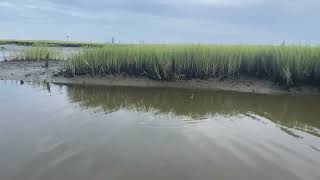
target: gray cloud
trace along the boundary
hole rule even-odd
[[[277,43],[283,40],[296,43],[318,43],[320,39],[319,31],[320,27],[317,22],[319,15],[320,2],[316,0],[220,0],[112,0],[105,1],[93,0],[88,1],[80,0],[5,0],[0,3],[0,26],[5,28],[0,28],[0,38],[41,39],[62,39],[66,34],[70,34],[75,40],[86,40],[105,41],[114,36],[119,39],[129,42],[143,40],[147,42],[174,42],[235,43]]]

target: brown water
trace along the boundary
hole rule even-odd
[[[242,180],[262,180],[266,179],[293,180],[297,179],[320,180],[320,96],[274,96],[221,92],[210,92],[170,89],[158,89],[103,87],[63,86],[48,84],[21,83],[14,81],[0,81],[0,180],[27,180],[102,180],[125,179],[136,180],[151,179],[160,180],[183,179],[210,180],[215,179]]]

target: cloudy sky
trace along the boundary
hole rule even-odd
[[[0,39],[45,39],[64,40],[66,35],[70,35],[72,40],[79,41],[110,41],[112,37],[123,42],[136,42],[143,41],[147,43],[278,43],[284,40],[293,43],[320,43],[320,0],[0,0]]]

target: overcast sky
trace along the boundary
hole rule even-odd
[[[103,0],[0,0],[0,39],[43,39],[64,40],[66,35],[70,35],[73,41],[111,41],[112,37],[123,42],[136,42],[143,41],[147,43],[278,43],[284,40],[293,43],[320,43],[320,0]]]

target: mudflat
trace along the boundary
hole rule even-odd
[[[112,86],[135,87],[163,87],[187,89],[210,90],[217,90],[241,92],[260,94],[288,94],[311,95],[320,95],[320,87],[316,86],[300,86],[286,89],[271,81],[267,80],[249,77],[243,77],[232,79],[214,79],[202,80],[198,79],[167,81],[160,81],[149,79],[145,77],[134,77],[123,75],[113,75],[95,76],[85,75],[70,77],[63,76],[64,66],[64,61],[49,61],[49,67],[45,67],[45,62],[37,61],[8,61],[6,62],[0,62],[0,80],[18,80],[38,82],[47,82],[59,84],[78,84],[95,85]]]

